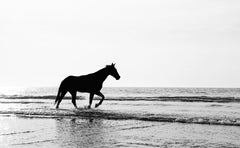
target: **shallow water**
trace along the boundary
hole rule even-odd
[[[108,88],[104,90],[106,98],[102,105],[98,108],[87,109],[88,102],[87,95],[78,94],[79,98],[77,102],[79,108],[75,110],[68,95],[62,102],[59,109],[55,109],[53,103],[55,98],[56,88],[33,88],[22,91],[17,91],[9,93],[2,91],[0,97],[0,147],[98,147],[240,147],[239,136],[240,138],[240,107],[238,89],[180,89],[175,88],[171,89],[155,88]],[[99,101],[99,98],[95,98],[93,105]],[[163,94],[164,90],[168,91]],[[204,92],[205,96],[201,96]]]
[[[119,101],[105,100],[103,105],[96,109],[87,109],[88,101],[86,100],[78,100],[77,103],[79,107],[78,110],[74,108],[70,100],[63,100],[60,106],[60,109],[56,110],[53,104],[53,100],[49,99],[13,99],[0,99],[0,114],[5,115],[12,114],[20,116],[43,117],[62,117],[67,118],[72,117],[87,118],[92,117],[94,118],[105,119],[126,120],[131,119],[143,121],[166,122],[174,122],[187,123],[202,124],[223,125],[240,126],[240,103],[232,103],[192,102],[178,102],[146,101]],[[93,103],[97,103],[99,101],[95,99]]]

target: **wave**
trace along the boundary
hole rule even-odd
[[[29,133],[33,133],[35,131],[25,131],[21,132],[15,132],[3,134],[0,134],[0,136],[12,135],[23,134]]]
[[[201,117],[187,117],[180,115],[173,115],[155,114],[133,113],[121,112],[104,110],[94,109],[87,109],[81,108],[83,109],[72,109],[74,110],[66,109],[48,109],[44,110],[40,109],[29,110],[7,111],[0,111],[0,114],[6,116],[10,116],[14,115],[18,117],[29,118],[55,118],[59,119],[66,118],[80,118],[93,120],[94,119],[120,120],[138,120],[142,121],[161,122],[181,123],[190,124],[203,124],[214,125],[235,126],[240,126],[240,118],[235,119],[227,118],[223,118]]]
[[[155,97],[150,96],[144,97],[136,97],[132,96],[120,97],[112,96],[114,97],[106,97],[105,100],[114,101],[170,101],[189,102],[216,102],[221,103],[240,102],[240,98],[234,97],[220,97],[202,96],[161,96]],[[24,96],[14,95],[12,96],[0,95],[0,99],[55,99],[56,97],[55,95],[39,96]],[[77,99],[82,100],[86,99],[86,98],[82,96],[78,96]],[[65,96],[64,99],[71,99],[71,96]],[[94,97],[95,100],[99,100],[101,98],[97,97]]]
[[[0,104],[34,104],[32,103],[37,104],[43,104],[46,102],[34,101],[0,101]]]

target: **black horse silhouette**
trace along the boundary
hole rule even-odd
[[[95,107],[97,107],[102,104],[103,101],[105,97],[104,96],[100,91],[102,88],[103,83],[108,76],[109,75],[113,76],[116,80],[120,80],[120,76],[117,71],[115,67],[115,64],[110,64],[112,65],[108,65],[104,68],[94,73],[88,74],[89,75],[77,76],[69,76],[62,81],[59,88],[57,96],[55,102],[55,104],[57,104],[56,108],[59,108],[59,105],[61,102],[66,93],[68,92],[71,94],[72,98],[72,102],[75,108],[77,108],[76,101],[76,96],[77,92],[86,92],[90,93],[89,101],[89,105],[88,108],[91,108],[92,101],[94,96],[94,94],[99,96],[103,98],[98,102],[100,103],[95,104]]]

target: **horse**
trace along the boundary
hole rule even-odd
[[[100,91],[102,89],[103,83],[109,75],[113,76],[116,80],[119,80],[120,79],[120,75],[118,73],[117,69],[115,68],[115,64],[112,63],[111,65],[106,65],[106,67],[99,70],[93,73],[87,75],[77,76],[69,76],[64,79],[61,83],[58,90],[57,96],[55,100],[56,109],[60,108],[59,107],[59,105],[67,92],[69,92],[71,94],[72,98],[72,102],[75,108],[77,108],[76,100],[76,96],[77,92],[85,92],[90,93],[89,102],[88,108],[90,109],[94,95],[97,95],[101,97],[101,99],[98,104],[97,102],[95,105],[95,108],[102,104],[103,101],[105,97]]]

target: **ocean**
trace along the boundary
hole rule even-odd
[[[71,102],[71,96],[67,94],[60,105],[59,109],[55,109],[54,102],[58,88],[54,87],[31,87],[29,88],[0,88],[0,147],[102,147],[240,147],[240,88],[172,88],[138,87],[107,87],[102,89],[102,92],[106,97],[102,105],[94,109],[94,104],[98,102],[100,98],[95,96],[91,110],[87,109],[89,93],[77,93],[78,98],[77,101],[78,109],[75,109]]]

